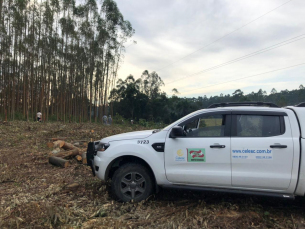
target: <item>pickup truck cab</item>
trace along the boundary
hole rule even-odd
[[[133,132],[111,136],[89,143],[87,153],[88,164],[92,169],[93,174],[103,181],[111,180],[111,192],[116,199],[122,201],[140,201],[157,191],[159,187],[172,188],[234,192],[292,198],[297,195],[303,196],[305,192],[305,102],[295,106],[280,108],[271,103],[253,102],[245,103],[229,103],[213,104],[207,109],[199,110],[188,115],[160,130],[152,130]]]

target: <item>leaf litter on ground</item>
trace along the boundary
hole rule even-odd
[[[0,127],[0,228],[123,228],[259,228],[300,228],[305,227],[304,198],[300,197],[293,201],[266,197],[260,197],[231,194],[174,190],[161,190],[146,200],[139,203],[119,203],[112,199],[107,184],[92,176],[90,168],[72,159],[71,166],[64,168],[55,167],[48,163],[48,156],[50,149],[47,144],[51,138],[64,138],[66,142],[85,144],[92,139],[97,140],[115,134],[146,129],[140,126],[117,125],[107,126],[94,123],[43,123],[15,121]]]

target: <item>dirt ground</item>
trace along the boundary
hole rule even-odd
[[[92,176],[89,167],[78,163],[75,159],[71,160],[71,166],[64,168],[55,167],[48,163],[48,155],[51,150],[46,145],[51,137],[67,137],[66,141],[71,142],[82,140],[90,141],[90,139],[97,140],[110,135],[131,131],[144,128],[135,126],[104,126],[97,124],[31,123],[23,122],[11,122],[7,124],[0,124],[0,228],[174,228],[296,228],[305,228],[305,198],[301,197],[291,200],[263,197],[205,192],[196,192],[173,190],[162,190],[157,194],[140,203],[119,203],[112,200],[107,191],[107,187],[97,178]],[[77,183],[74,188],[66,188],[73,183]]]

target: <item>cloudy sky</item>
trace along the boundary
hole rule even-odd
[[[305,0],[187,0],[117,0],[118,7],[126,19],[131,22],[135,30],[135,34],[126,45],[126,51],[124,60],[118,74],[119,79],[131,74],[138,78],[144,70],[155,71],[159,74],[165,83],[165,87],[161,88],[169,95],[172,95],[171,89],[177,88],[181,97],[206,96],[225,94],[232,94],[236,89],[240,89],[247,93],[257,91],[261,88],[269,93],[273,87],[279,91],[286,89],[297,89],[301,83],[305,85],[305,13]],[[237,59],[244,56],[249,57],[231,64],[229,61]],[[138,44],[130,45],[134,39]],[[221,66],[228,61],[229,65]],[[253,53],[257,54],[252,56],[246,56]],[[261,50],[265,52],[255,53]],[[270,47],[274,49],[264,49]],[[273,71],[279,69],[283,70]]]

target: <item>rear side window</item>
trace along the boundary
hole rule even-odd
[[[241,137],[268,137],[282,135],[285,131],[284,124],[284,120],[282,116],[270,115],[236,115],[236,135],[234,136]]]

